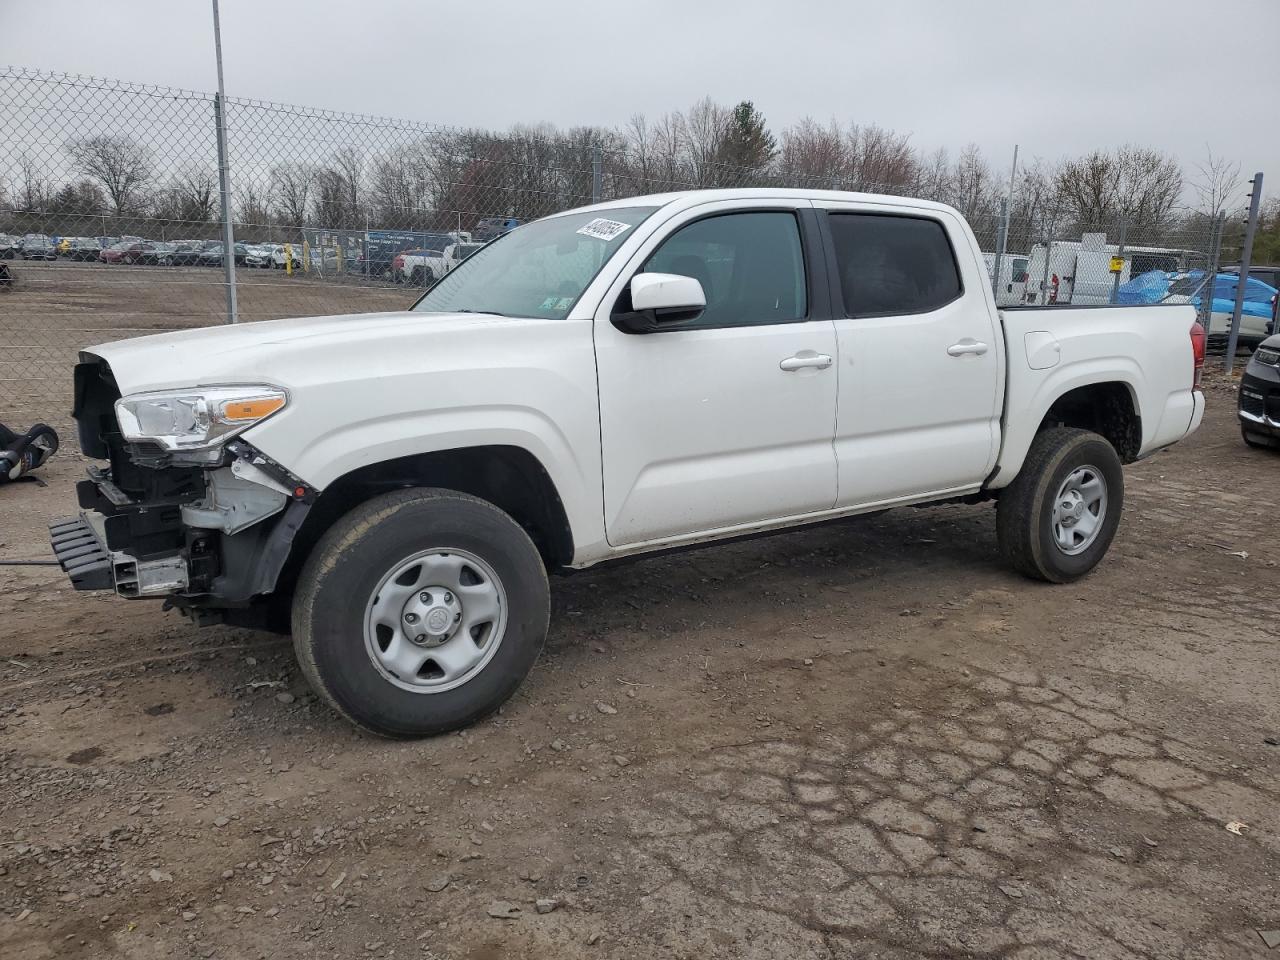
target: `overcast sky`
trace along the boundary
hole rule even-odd
[[[1024,157],[1055,157],[1128,142],[1167,149],[1183,160],[1190,177],[1206,148],[1241,163],[1245,179],[1258,168],[1269,173],[1271,195],[1280,190],[1280,129],[1274,107],[1280,83],[1280,0],[1072,0],[1047,5],[1023,0],[657,0],[522,0],[221,0],[227,94],[456,125],[504,128],[516,123],[619,125],[635,112],[657,115],[708,95],[726,104],[751,98],[776,131],[805,116],[877,124],[910,134],[916,147],[957,151],[974,141],[1002,168],[1017,142]],[[209,0],[0,0],[0,63],[207,90],[216,85]],[[1231,78],[1238,78],[1254,102],[1243,106]]]

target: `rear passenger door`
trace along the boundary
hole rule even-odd
[[[1004,374],[996,319],[986,292],[988,278],[959,219],[943,210],[904,211],[856,203],[814,202],[825,209],[840,367],[835,447],[838,475],[837,507],[851,507],[975,489],[995,465]]]

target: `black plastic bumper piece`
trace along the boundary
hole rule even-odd
[[[81,516],[54,521],[49,524],[51,545],[56,558],[77,591],[114,590],[114,584],[111,557],[99,539],[95,529]]]

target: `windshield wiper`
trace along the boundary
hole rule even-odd
[[[467,314],[474,314],[491,315],[501,317],[506,317],[509,315],[496,311],[488,310],[461,309],[455,312]]]

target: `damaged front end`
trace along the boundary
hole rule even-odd
[[[315,499],[315,491],[238,435],[244,428],[233,420],[241,415],[246,421],[262,398],[236,399],[236,388],[213,388],[202,393],[217,398],[216,410],[196,390],[125,402],[105,360],[84,353],[75,371],[75,414],[82,451],[90,458],[108,461],[108,467],[89,466],[87,479],[77,483],[79,515],[49,524],[54,553],[77,590],[113,590],[123,598],[161,597],[206,622],[221,619],[220,612],[247,608],[273,591],[295,536]],[[166,418],[175,412],[180,425],[205,433],[184,446]]]

